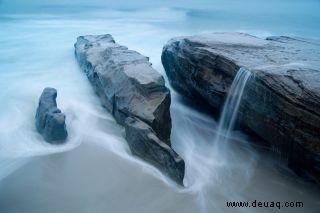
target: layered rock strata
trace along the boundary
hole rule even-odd
[[[169,41],[163,48],[162,61],[170,82],[173,87],[182,94],[194,99],[203,100],[215,111],[221,110],[233,80],[239,69],[243,68],[252,72],[254,76],[247,84],[241,103],[239,111],[239,122],[265,140],[287,160],[289,166],[299,173],[310,176],[316,180],[320,180],[320,42],[316,41],[282,36],[263,39],[241,33],[213,33],[196,36],[175,38]]]
[[[111,35],[107,35],[87,36],[82,36],[78,37],[75,47],[75,54],[78,62],[81,68],[86,74],[95,91],[99,97],[103,106],[112,114],[117,122],[125,127],[126,133],[126,137],[132,153],[147,161],[158,168],[178,183],[182,185],[184,174],[184,161],[172,150],[170,142],[171,125],[170,106],[171,101],[170,92],[165,85],[164,78],[157,71],[153,69],[148,58],[135,51],[129,49],[116,43]]]

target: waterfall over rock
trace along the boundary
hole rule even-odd
[[[231,86],[225,102],[223,108],[220,118],[216,137],[214,141],[216,143],[221,143],[228,139],[230,133],[236,121],[239,108],[242,97],[245,90],[246,85],[248,81],[252,75],[250,71],[249,71],[244,68],[240,68],[236,75],[236,76]]]
[[[229,32],[231,33],[222,33],[202,34],[194,36],[173,38],[164,46],[162,54],[162,61],[170,83],[174,89],[183,95],[203,102],[215,113],[220,112],[237,73],[242,66],[248,69],[255,75],[246,90],[246,95],[242,97],[242,101],[239,107],[239,121],[240,125],[265,141],[279,154],[284,163],[297,174],[319,182],[320,172],[319,168],[320,142],[320,91],[319,87],[320,71],[320,60],[319,41],[310,39],[289,37],[285,36],[261,38],[244,33]]]

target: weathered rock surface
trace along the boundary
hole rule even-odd
[[[182,94],[197,99],[204,100],[216,111],[221,109],[232,82],[237,72],[241,67],[251,71],[255,75],[249,81],[239,109],[239,120],[242,125],[250,129],[271,144],[275,150],[279,150],[284,158],[288,161],[289,166],[299,173],[308,175],[320,181],[320,42],[316,41],[286,37],[270,37],[266,39],[262,39],[242,33],[215,33],[203,35],[177,38],[170,40],[163,50],[162,61],[170,82],[174,88]]]
[[[36,127],[39,133],[43,135],[44,139],[48,142],[53,143],[63,143],[66,139],[68,135],[67,133],[65,121],[65,116],[57,107],[56,99],[57,95],[57,90],[53,88],[45,88],[42,93],[40,97],[35,119],[36,121]]]
[[[158,168],[162,170],[167,174],[169,174],[171,178],[181,185],[183,185],[184,169],[185,167],[184,162],[181,157],[176,154],[169,146],[157,138],[155,133],[147,124],[136,118],[128,118],[125,123],[126,135],[126,139],[128,142],[133,154],[144,157],[142,158],[154,165]]]
[[[181,183],[184,175],[184,167],[181,166],[181,159],[178,160],[177,154],[170,148],[170,138],[171,128],[170,105],[171,101],[170,92],[165,86],[164,78],[158,72],[152,68],[148,58],[138,53],[116,43],[111,35],[88,36],[82,36],[78,37],[75,47],[75,51],[76,57],[81,68],[86,74],[94,89],[100,98],[102,104],[115,118],[119,124],[126,126],[126,137],[133,153],[150,162],[178,182]],[[139,126],[144,126],[148,131],[126,124],[127,118],[132,118],[139,123]]]

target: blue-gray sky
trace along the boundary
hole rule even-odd
[[[248,10],[260,8],[268,9],[273,10],[283,10],[287,9],[292,10],[299,10],[302,0],[268,0],[264,1],[250,0],[241,1],[237,0],[68,0],[0,0],[0,8],[2,12],[17,11],[21,12],[33,10],[39,10],[39,8],[47,8],[51,6],[77,7],[81,7],[85,9],[85,7],[93,7],[95,6],[102,7],[100,6],[118,9],[125,8],[157,7],[180,7],[196,9],[199,8],[217,9],[224,8],[228,8],[233,9],[238,8],[242,10],[246,9]],[[308,5],[312,8],[320,9],[320,0],[306,0],[302,2]]]

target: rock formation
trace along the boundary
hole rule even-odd
[[[316,180],[320,180],[320,43],[316,41],[286,37],[271,37],[263,39],[240,33],[214,33],[196,36],[175,38],[171,40],[165,45],[162,55],[162,61],[170,82],[173,87],[182,94],[205,102],[215,111],[219,111],[222,107],[231,84],[239,68],[245,68],[253,73],[254,77],[249,79],[239,110],[239,121],[244,127],[248,128],[271,144],[274,149],[280,151],[282,157],[286,159],[290,168],[301,174],[310,176]]]
[[[144,159],[163,171],[167,174],[171,174],[172,179],[181,184],[184,177],[184,162],[181,157],[176,154],[170,147],[159,139],[151,128],[144,122],[136,118],[129,118],[125,121],[126,139],[128,142],[131,149],[132,153],[138,156],[143,156],[143,160]]]
[[[50,143],[63,143],[66,139],[68,134],[67,133],[65,121],[65,116],[57,107],[56,99],[57,95],[57,90],[53,88],[45,88],[42,93],[40,97],[35,119],[36,121],[36,127],[39,133],[42,134],[45,140]]]
[[[75,47],[75,54],[81,69],[85,72],[95,91],[99,97],[103,105],[114,117],[118,123],[126,127],[126,138],[133,154],[138,156],[154,165],[180,184],[182,184],[184,173],[184,162],[170,147],[171,119],[169,110],[171,101],[170,92],[165,86],[164,78],[157,71],[152,68],[148,58],[138,53],[116,43],[111,35],[88,36],[82,36],[78,37]]]

